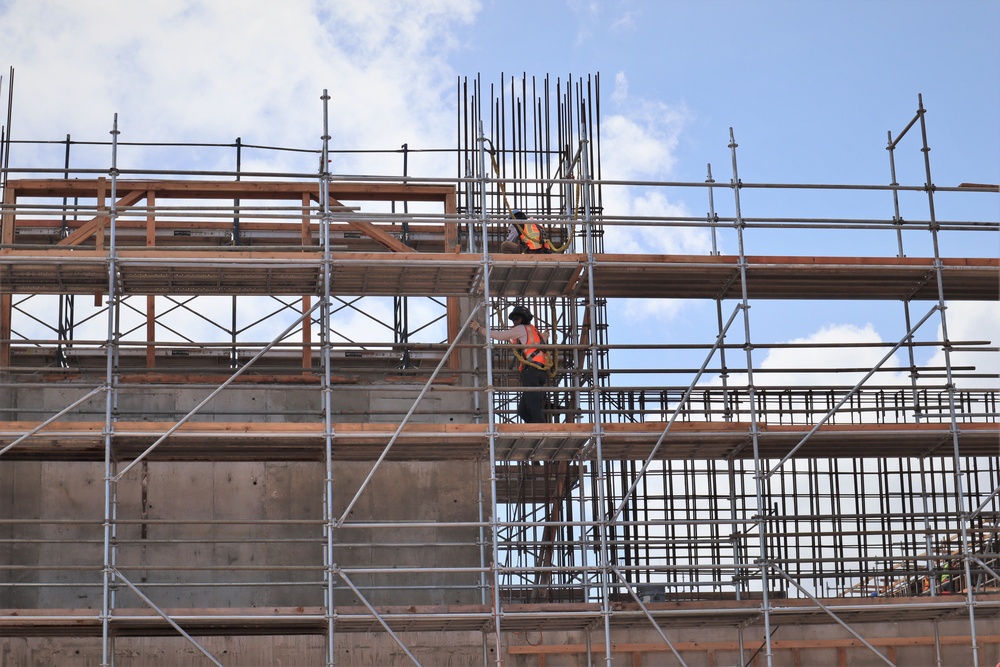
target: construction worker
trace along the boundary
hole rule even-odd
[[[960,566],[957,561],[944,561],[942,568],[942,573],[940,577],[942,594],[951,594],[956,592],[955,577]]]
[[[536,223],[529,221],[527,215],[519,209],[514,209],[512,213],[514,220],[510,225],[509,233],[505,241],[501,243],[501,252],[509,254],[525,253],[532,254],[545,254],[555,252],[543,231]]]
[[[514,325],[510,328],[505,330],[494,330],[489,333],[494,340],[512,341],[521,347],[516,352],[519,362],[519,377],[522,388],[536,388],[544,386],[547,382],[550,363],[549,354],[539,347],[545,340],[532,323],[533,315],[526,307],[518,305],[511,310],[508,317]],[[545,398],[544,392],[536,391],[521,392],[518,402],[517,414],[526,423],[546,423],[546,419],[543,410]],[[484,327],[474,320],[469,326],[476,332],[485,333]]]

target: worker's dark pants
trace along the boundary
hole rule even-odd
[[[543,411],[543,407],[545,399],[545,392],[535,391],[521,392],[518,403],[517,415],[526,423],[542,423],[546,421]],[[547,373],[543,370],[526,365],[520,372],[520,384],[525,388],[543,387],[547,381]]]

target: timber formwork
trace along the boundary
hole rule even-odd
[[[797,223],[744,217],[740,195],[756,186],[739,180],[734,137],[730,183],[629,183],[602,182],[587,118],[562,122],[552,170],[537,169],[551,151],[502,141],[502,117],[490,131],[466,127],[458,178],[340,180],[327,172],[229,180],[176,173],[153,179],[124,174],[114,155],[109,173],[47,178],[6,170],[0,244],[0,358],[6,414],[0,424],[0,477],[13,487],[19,463],[96,464],[106,499],[91,520],[34,514],[6,494],[0,499],[0,637],[101,637],[102,664],[113,664],[116,638],[183,635],[215,665],[226,661],[200,645],[200,636],[313,634],[324,637],[324,663],[335,664],[344,635],[385,632],[411,663],[436,664],[436,656],[408,647],[407,632],[481,632],[483,664],[574,653],[611,666],[621,652],[689,665],[731,654],[770,665],[813,648],[868,651],[889,665],[912,646],[985,665],[1000,645],[1000,483],[997,378],[953,366],[948,354],[960,348],[996,355],[995,342],[948,340],[945,304],[968,301],[994,308],[1000,296],[1000,261],[994,255],[942,256],[939,234],[968,234],[996,247],[997,220],[937,221],[933,198],[941,193],[996,198],[996,187],[887,185],[874,187],[890,201],[913,192],[931,201],[927,221],[818,219],[799,226],[929,237],[924,254],[751,254],[743,242],[757,224],[779,235]],[[303,539],[316,547],[305,558],[262,563],[277,577],[213,583],[271,591],[287,583],[304,596],[262,594],[263,605],[158,604],[146,528],[156,517],[120,513],[117,488],[135,467],[194,462],[293,462],[325,469],[315,490],[324,509],[274,522],[305,527],[302,534],[243,530],[261,520],[252,514],[209,517],[219,533],[192,541],[242,540],[266,549]],[[750,335],[751,301],[902,302],[905,334],[878,349],[886,355],[855,384],[767,386]],[[378,466],[464,462],[478,470],[479,520],[350,518]],[[519,424],[511,413],[516,384],[508,350],[468,334],[471,318],[502,328],[507,305],[528,303],[552,332],[551,351],[561,362],[550,389],[549,424]],[[719,319],[710,339],[675,347],[658,340],[616,346],[607,304],[628,299],[675,299],[713,303]],[[709,216],[686,219],[620,217],[603,203],[613,186],[702,190],[709,199]],[[678,227],[728,235],[728,254],[601,253],[606,234]],[[395,299],[394,338],[382,341],[339,340],[330,313],[369,296]],[[566,248],[551,255],[500,255],[511,206],[530,210]],[[217,327],[224,335],[163,337],[190,298],[232,299],[233,324]],[[611,361],[635,348],[650,356],[683,347],[690,367],[639,387]],[[230,412],[210,407],[215,396],[242,390],[273,394],[300,390],[316,398],[302,414],[254,413],[236,399]],[[11,605],[22,590],[50,586],[97,587],[100,609]],[[276,335],[251,341],[238,334],[236,299],[275,299]],[[372,551],[403,541],[402,534],[418,534],[406,546],[431,555],[413,560],[339,561],[344,544]],[[206,583],[197,573],[232,569],[214,558],[165,567],[159,586],[197,587]],[[422,340],[400,314],[419,297],[438,304],[437,340]],[[32,561],[62,531],[98,562]],[[844,627],[842,639],[802,641],[773,637],[776,628],[811,624]],[[473,531],[456,539],[480,555],[468,564],[433,556],[450,528]],[[357,462],[371,470],[352,499],[333,500],[341,466]],[[873,380],[893,354],[909,354],[909,382],[890,385]],[[934,630],[906,638],[868,635],[872,623],[912,623]],[[471,589],[461,604],[428,604],[425,590],[435,586]],[[341,409],[342,395],[391,393],[401,387],[405,398]],[[108,335],[88,337],[81,302],[94,299]],[[583,633],[587,643],[528,641],[530,632]],[[674,633],[707,627],[719,630],[717,641],[680,641]],[[944,350],[943,366],[925,367],[914,356],[927,347]],[[194,387],[205,400],[142,401]],[[428,395],[452,397],[446,410],[421,412]],[[731,215],[717,214],[715,198],[725,190],[734,197]],[[619,632],[652,632],[653,642],[622,642]],[[966,631],[940,635],[937,624],[957,621]],[[568,87],[559,111],[575,108]],[[471,116],[483,114],[477,86]],[[29,334],[41,320],[52,335]],[[63,390],[64,404],[52,405],[52,390]],[[424,213],[386,211],[400,203]],[[925,121],[922,103],[908,129]],[[442,502],[430,489],[419,502]]]

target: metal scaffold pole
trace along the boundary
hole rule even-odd
[[[889,157],[890,174],[891,180],[893,204],[893,222],[896,228],[897,250],[897,257],[905,257],[903,238],[903,232],[904,222],[900,210],[899,191],[894,187],[898,186],[895,161],[895,150],[898,142],[902,135],[893,141],[891,130],[888,134],[888,142],[887,149]],[[907,345],[907,351],[910,371],[909,373],[912,401],[915,406],[918,401],[919,389],[918,384],[919,376],[915,356],[915,351],[913,345]],[[912,330],[911,321],[910,299],[902,299],[904,319],[907,331]],[[918,422],[925,418],[918,410],[914,418]]]
[[[329,166],[329,91],[324,88],[322,97],[323,109],[323,125],[322,146],[319,169],[319,195],[321,211],[320,232],[323,251],[322,278],[322,305],[320,309],[320,325],[322,368],[323,373],[321,387],[324,424],[324,461],[325,467],[323,505],[324,515],[324,556],[326,635],[326,664],[331,667],[336,663],[336,646],[335,642],[336,622],[335,590],[337,565],[334,554],[335,512],[333,505],[334,472],[332,455],[333,429],[330,345],[331,314],[330,310],[331,270],[330,237],[331,211],[329,200],[329,189],[331,178]]]
[[[734,226],[738,241],[738,256],[741,287],[740,304],[743,313],[744,335],[747,381],[747,398],[749,413],[749,422],[754,458],[756,503],[757,514],[756,518],[760,541],[758,565],[761,579],[762,613],[764,625],[765,658],[769,667],[773,664],[773,658],[769,588],[769,577],[770,557],[768,551],[768,528],[764,486],[765,478],[764,462],[760,452],[758,416],[754,380],[753,348],[751,344],[749,302],[747,283],[747,262],[745,253],[744,230],[740,197],[741,182],[739,176],[736,150],[738,146],[732,128],[730,128],[730,148],[732,164],[732,185],[735,213]]]
[[[495,646],[495,660],[498,667],[502,667],[503,662],[501,578],[500,573],[501,566],[499,546],[500,519],[498,515],[496,450],[496,423],[495,396],[491,328],[491,319],[489,315],[489,305],[491,297],[490,284],[490,261],[488,231],[488,208],[486,198],[488,181],[486,167],[486,137],[484,133],[482,120],[478,119],[478,135],[480,190],[480,219],[482,239],[481,267],[483,284],[482,305],[487,315],[485,319],[486,355],[486,374],[489,475],[492,503],[490,522],[492,553],[491,572],[493,625]]]
[[[584,211],[584,225],[586,237],[586,262],[589,289],[586,306],[590,312],[591,370],[592,396],[591,400],[592,442],[597,480],[599,516],[594,516],[595,526],[598,532],[600,587],[600,593],[603,626],[605,637],[605,660],[607,667],[612,665],[610,578],[613,566],[608,539],[607,523],[609,519],[608,507],[604,494],[606,469],[603,454],[603,416],[601,406],[601,389],[598,369],[596,344],[597,338],[596,298],[594,281],[595,240],[590,192],[591,184],[587,146],[588,142],[585,119],[581,118],[581,181],[583,189]]]
[[[111,180],[111,202],[109,214],[109,228],[110,236],[107,257],[108,275],[105,397],[104,443],[105,447],[104,474],[105,499],[104,506],[104,550],[102,624],[102,667],[114,665],[114,639],[110,632],[110,622],[114,604],[115,554],[116,549],[115,540],[117,529],[115,520],[116,510],[117,483],[112,461],[112,450],[114,427],[115,379],[115,355],[118,340],[116,238],[117,209],[116,205],[118,168],[117,162],[118,117],[115,113],[112,130]]]
[[[975,605],[972,571],[972,553],[976,550],[971,542],[969,523],[975,503],[972,498],[966,496],[963,481],[964,472],[960,446],[960,435],[957,412],[956,389],[951,359],[952,347],[949,334],[940,243],[934,197],[935,188],[931,174],[930,149],[928,144],[925,111],[921,94],[918,98],[917,116],[921,133],[921,146],[926,180],[925,184],[935,267],[935,277],[938,297],[937,302],[940,319],[942,347],[945,363],[947,408],[953,452],[955,509],[959,512],[960,550],[964,574],[966,605],[968,609],[972,658],[972,664],[979,665],[979,648],[977,639]]]

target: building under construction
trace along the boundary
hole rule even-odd
[[[145,145],[111,124],[108,142],[21,140],[4,127],[0,245],[0,665],[228,665],[691,665],[995,665],[1000,659],[1000,380],[986,370],[997,341],[950,339],[948,305],[971,301],[992,309],[1000,298],[1000,219],[949,219],[953,202],[1000,198],[996,184],[933,182],[924,101],[889,134],[885,185],[767,184],[740,173],[736,133],[726,136],[732,163],[708,168],[704,182],[626,182],[601,169],[600,78],[577,79],[458,80],[455,146],[425,152],[450,156],[450,174],[418,170],[419,146],[381,152],[395,172],[343,177],[335,169],[350,151],[330,145],[328,96],[316,94],[316,146],[293,149],[231,142],[197,149],[225,156],[233,168],[209,171],[126,163],[118,150]],[[885,342],[797,342],[751,333],[774,328],[776,313],[861,306],[897,313],[899,337]],[[472,321],[502,330],[513,305],[527,306],[547,336],[546,424],[520,423],[517,348],[472,332]],[[635,303],[691,309],[693,321],[683,332],[646,332],[626,315]],[[544,231],[553,253],[501,253],[516,208]],[[698,215],[634,214],[616,209],[624,194],[704,203]],[[664,255],[654,243],[620,243],[672,234],[698,234],[706,251]],[[879,202],[885,215],[860,217],[819,203],[831,191],[840,202],[859,194]],[[278,173],[245,170],[242,163],[292,153],[302,168]],[[836,354],[837,367],[762,364],[777,349],[803,360]],[[50,156],[45,164],[21,164],[30,144]],[[811,212],[780,210],[784,201],[817,202]]]

